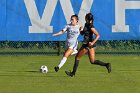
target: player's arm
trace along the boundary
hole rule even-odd
[[[66,31],[67,31],[68,26],[66,25],[64,29],[54,34],[51,35],[53,36],[57,36],[62,34]]]
[[[99,33],[97,32],[95,28],[91,28],[91,30],[96,36],[96,38],[91,42],[89,42],[89,46],[91,46],[95,44],[100,37]]]
[[[51,35],[53,36],[57,36],[62,34],[66,31],[62,30],[54,34]]]
[[[83,35],[84,34],[83,27],[82,25],[79,29],[81,35]]]

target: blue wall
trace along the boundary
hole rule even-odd
[[[60,36],[52,37],[51,34],[59,31],[67,24],[65,16],[63,12],[62,7],[60,3],[60,0],[57,0],[57,5],[56,5],[54,13],[52,17],[50,25],[47,26],[53,26],[53,30],[52,33],[29,33],[29,26],[32,26],[31,20],[29,16],[27,8],[25,4],[24,0],[1,0],[0,3],[0,41],[6,41],[4,40],[15,41],[64,41],[66,38],[66,32],[65,34]],[[126,9],[125,12],[125,21],[126,25],[129,25],[129,31],[127,32],[112,32],[112,27],[115,23],[115,0],[93,0],[93,2],[92,6],[90,10],[94,15],[95,19],[94,24],[97,30],[100,34],[101,36],[100,40],[140,40],[140,25],[139,27],[140,21],[140,9]],[[38,10],[40,18],[43,14],[44,13],[44,9],[48,0],[35,0],[36,6]],[[80,10],[81,5],[83,1],[84,0],[70,0],[71,2],[72,7],[75,14],[78,14]],[[80,35],[79,40],[82,40],[82,36],[81,37]],[[83,9],[83,11],[87,11],[85,10]],[[90,0],[86,0],[88,1]]]

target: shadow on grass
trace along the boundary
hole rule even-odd
[[[24,72],[35,73],[41,73],[38,71],[22,71]]]
[[[15,77],[46,77],[44,78],[48,77],[67,77],[66,75],[64,76],[65,75],[61,76],[62,75],[57,76],[59,75],[55,73],[57,72],[55,72],[41,73],[40,71],[34,70],[30,70],[26,71],[8,71],[4,73],[0,73],[0,77],[4,76],[2,77],[6,76],[7,77],[12,77],[10,76]],[[9,72],[11,73],[8,73]]]
[[[54,72],[42,73],[39,71],[22,71],[24,72],[33,73],[37,73],[46,74],[50,73],[48,74],[53,73],[57,73],[55,72]]]
[[[114,70],[117,72],[140,72],[140,70]]]

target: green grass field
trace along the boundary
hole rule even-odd
[[[68,58],[67,62],[58,73],[54,72],[54,66],[56,66],[59,62],[62,56],[46,56],[38,55],[40,56],[35,55],[29,56],[10,56],[6,55],[4,56],[0,56],[0,93],[140,93],[140,56],[134,55],[123,55],[118,56],[104,55],[96,55],[96,59],[99,59],[103,61],[110,62],[112,65],[112,73],[108,74],[106,69],[103,67],[95,65],[90,64],[87,56],[82,57],[76,76],[71,78],[72,77],[65,76],[67,75],[63,72],[66,70],[71,70],[73,66],[74,59],[74,55],[69,58]],[[50,71],[46,74],[39,73],[39,69],[41,65],[45,65],[44,64],[48,66],[49,70]]]

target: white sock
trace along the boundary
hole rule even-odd
[[[63,57],[61,60],[59,66],[58,64],[59,69],[64,65],[67,59],[67,57]]]

